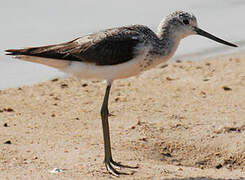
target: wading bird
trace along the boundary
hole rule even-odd
[[[66,43],[38,47],[34,47],[22,49],[12,49],[6,50],[7,54],[23,60],[47,65],[73,75],[79,78],[88,79],[95,79],[106,80],[107,85],[103,102],[101,109],[101,115],[103,131],[105,157],[104,162],[108,171],[114,175],[127,174],[119,171],[114,167],[137,168],[137,167],[126,166],[114,161],[112,157],[110,139],[108,117],[108,100],[111,87],[113,80],[130,77],[138,74],[168,60],[175,52],[179,44],[180,40],[190,35],[200,35],[229,46],[237,47],[236,45],[223,40],[212,35],[202,30],[198,27],[196,17],[192,14],[181,11],[176,11],[167,16],[168,17],[160,23],[157,34],[147,27],[142,25],[135,25],[113,28],[83,36]]]

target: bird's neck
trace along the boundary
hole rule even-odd
[[[178,32],[174,32],[174,28],[170,27],[172,25],[167,24],[163,22],[162,24],[161,22],[158,28],[158,32],[157,35],[159,39],[159,43],[161,47],[161,52],[163,56],[167,56],[171,57],[175,52],[177,49],[181,39],[182,39]]]

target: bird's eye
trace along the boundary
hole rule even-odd
[[[189,24],[189,20],[185,19],[183,21],[184,24],[188,25]]]

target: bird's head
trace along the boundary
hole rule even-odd
[[[200,35],[213,40],[220,43],[230,46],[237,47],[237,45],[230,43],[219,38],[199,28],[198,26],[196,17],[192,14],[187,12],[181,11],[177,11],[167,16],[167,18],[162,21],[159,26],[159,32],[160,36],[165,34],[166,33],[171,33],[174,38],[176,38],[179,40],[180,40],[190,35]]]

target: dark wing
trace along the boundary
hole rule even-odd
[[[47,46],[27,48],[23,49],[10,49],[5,51],[9,53],[6,55],[23,55],[40,57],[57,59],[73,61],[78,61],[85,62],[94,63],[98,65],[113,65],[122,63],[128,61],[137,55],[136,46],[143,41],[139,33],[132,28],[126,27],[122,27],[118,28],[111,29],[79,38],[69,42],[61,44]]]

